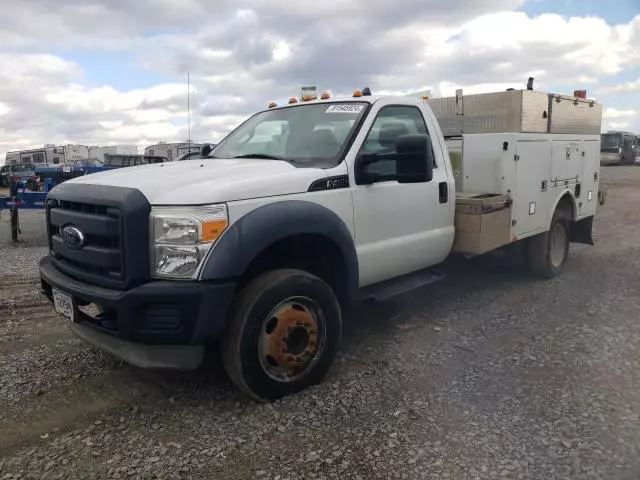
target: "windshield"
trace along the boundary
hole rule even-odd
[[[617,134],[603,134],[601,137],[601,149],[612,149],[617,148],[621,146],[621,135]]]
[[[264,111],[256,114],[222,140],[213,150],[211,155],[215,158],[239,158],[239,157],[280,159],[288,161],[298,166],[322,167],[337,165],[368,105],[362,102],[349,102],[333,103],[325,102]]]

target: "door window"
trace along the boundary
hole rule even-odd
[[[360,151],[362,153],[374,153],[387,154],[396,153],[396,142],[399,136],[410,134],[428,134],[425,121],[419,109],[412,106],[389,106],[381,109],[376,118],[366,138]],[[392,175],[396,173],[396,160],[380,160],[370,165],[367,171],[384,175]]]

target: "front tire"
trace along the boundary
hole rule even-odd
[[[340,306],[332,289],[321,279],[304,271],[289,269],[282,269],[265,273],[250,282],[240,293],[232,310],[222,348],[224,366],[231,380],[240,390],[259,401],[271,401],[300,391],[320,382],[325,376],[335,359],[342,338],[342,319]]]
[[[549,231],[543,233],[531,238],[529,242],[529,267],[530,271],[535,277],[543,279],[550,279],[556,277],[561,271],[568,257],[569,252],[570,234],[570,230],[569,221],[565,213],[561,210],[555,210]]]

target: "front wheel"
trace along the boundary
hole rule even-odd
[[[569,221],[563,211],[557,210],[553,216],[549,231],[543,233],[531,238],[529,242],[528,251],[529,268],[532,274],[536,277],[544,279],[551,279],[558,275],[562,269],[568,257],[569,251],[570,238]]]
[[[222,348],[224,366],[233,383],[246,394],[260,401],[271,401],[300,391],[321,381],[333,363],[341,341],[342,329],[341,309],[333,291],[325,282],[315,276],[301,270],[284,269],[268,272],[256,278],[240,292],[232,311]]]

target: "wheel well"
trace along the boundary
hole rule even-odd
[[[294,268],[306,271],[322,279],[333,289],[342,305],[348,304],[349,291],[347,265],[342,253],[337,244],[328,237],[318,234],[299,234],[284,238],[272,244],[260,252],[250,263],[238,282],[238,291],[245,287],[249,282],[264,272],[280,268]]]
[[[558,202],[556,207],[556,211],[562,211],[570,221],[575,221],[575,201],[572,196],[568,192],[562,196]]]

